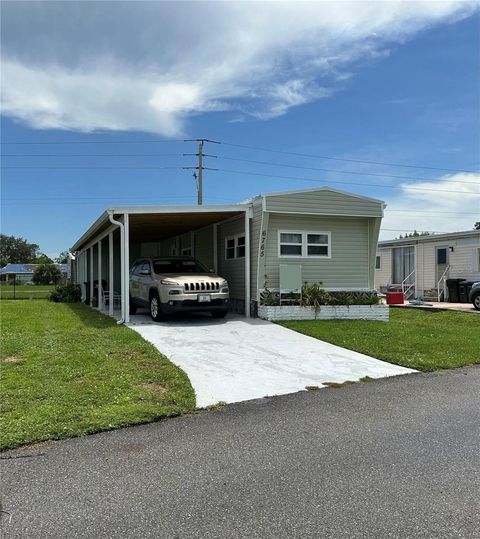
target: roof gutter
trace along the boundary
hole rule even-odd
[[[107,210],[109,220],[112,224],[120,227],[120,232],[121,236],[120,240],[121,252],[120,260],[121,258],[121,318],[117,322],[118,325],[124,324],[125,320],[125,288],[126,290],[125,281],[125,229],[124,224],[120,221],[115,220],[113,216],[113,210]],[[110,289],[114,283],[110,283],[109,285]]]

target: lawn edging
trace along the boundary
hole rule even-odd
[[[380,304],[378,305],[322,305],[317,314],[312,307],[294,305],[268,306],[263,305],[258,307],[258,316],[263,319],[271,321],[292,320],[371,320],[388,322],[389,318],[389,306]]]

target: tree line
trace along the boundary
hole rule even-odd
[[[24,238],[0,234],[0,267],[3,267],[10,263],[13,264],[17,263],[24,264],[37,264],[68,263],[68,251],[64,251],[57,257],[52,259],[40,251],[39,245],[34,243],[30,243]]]

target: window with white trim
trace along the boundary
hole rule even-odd
[[[190,247],[184,247],[186,248],[182,248],[181,252],[182,256],[192,256],[192,251]]]
[[[303,235],[302,233],[288,232],[281,232],[279,240],[279,254],[282,256],[302,256]]]
[[[227,237],[225,240],[225,258],[226,260],[235,258],[235,238],[233,237]]]
[[[325,258],[331,258],[330,232],[284,231],[279,231],[278,242],[278,257]]]
[[[229,236],[225,238],[225,259],[227,260],[241,258],[245,258],[245,246],[246,248],[245,239],[245,235],[241,234],[243,235]]]
[[[380,268],[381,270],[381,257],[382,256],[378,255],[376,257],[375,269],[379,270]]]
[[[244,258],[245,256],[245,236],[237,236],[236,241],[236,258]]]
[[[307,256],[329,256],[329,235],[323,233],[315,234],[311,234],[309,232],[306,236],[307,238]]]

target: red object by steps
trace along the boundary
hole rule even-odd
[[[389,305],[404,304],[404,296],[403,292],[387,292],[386,295],[386,303]]]

